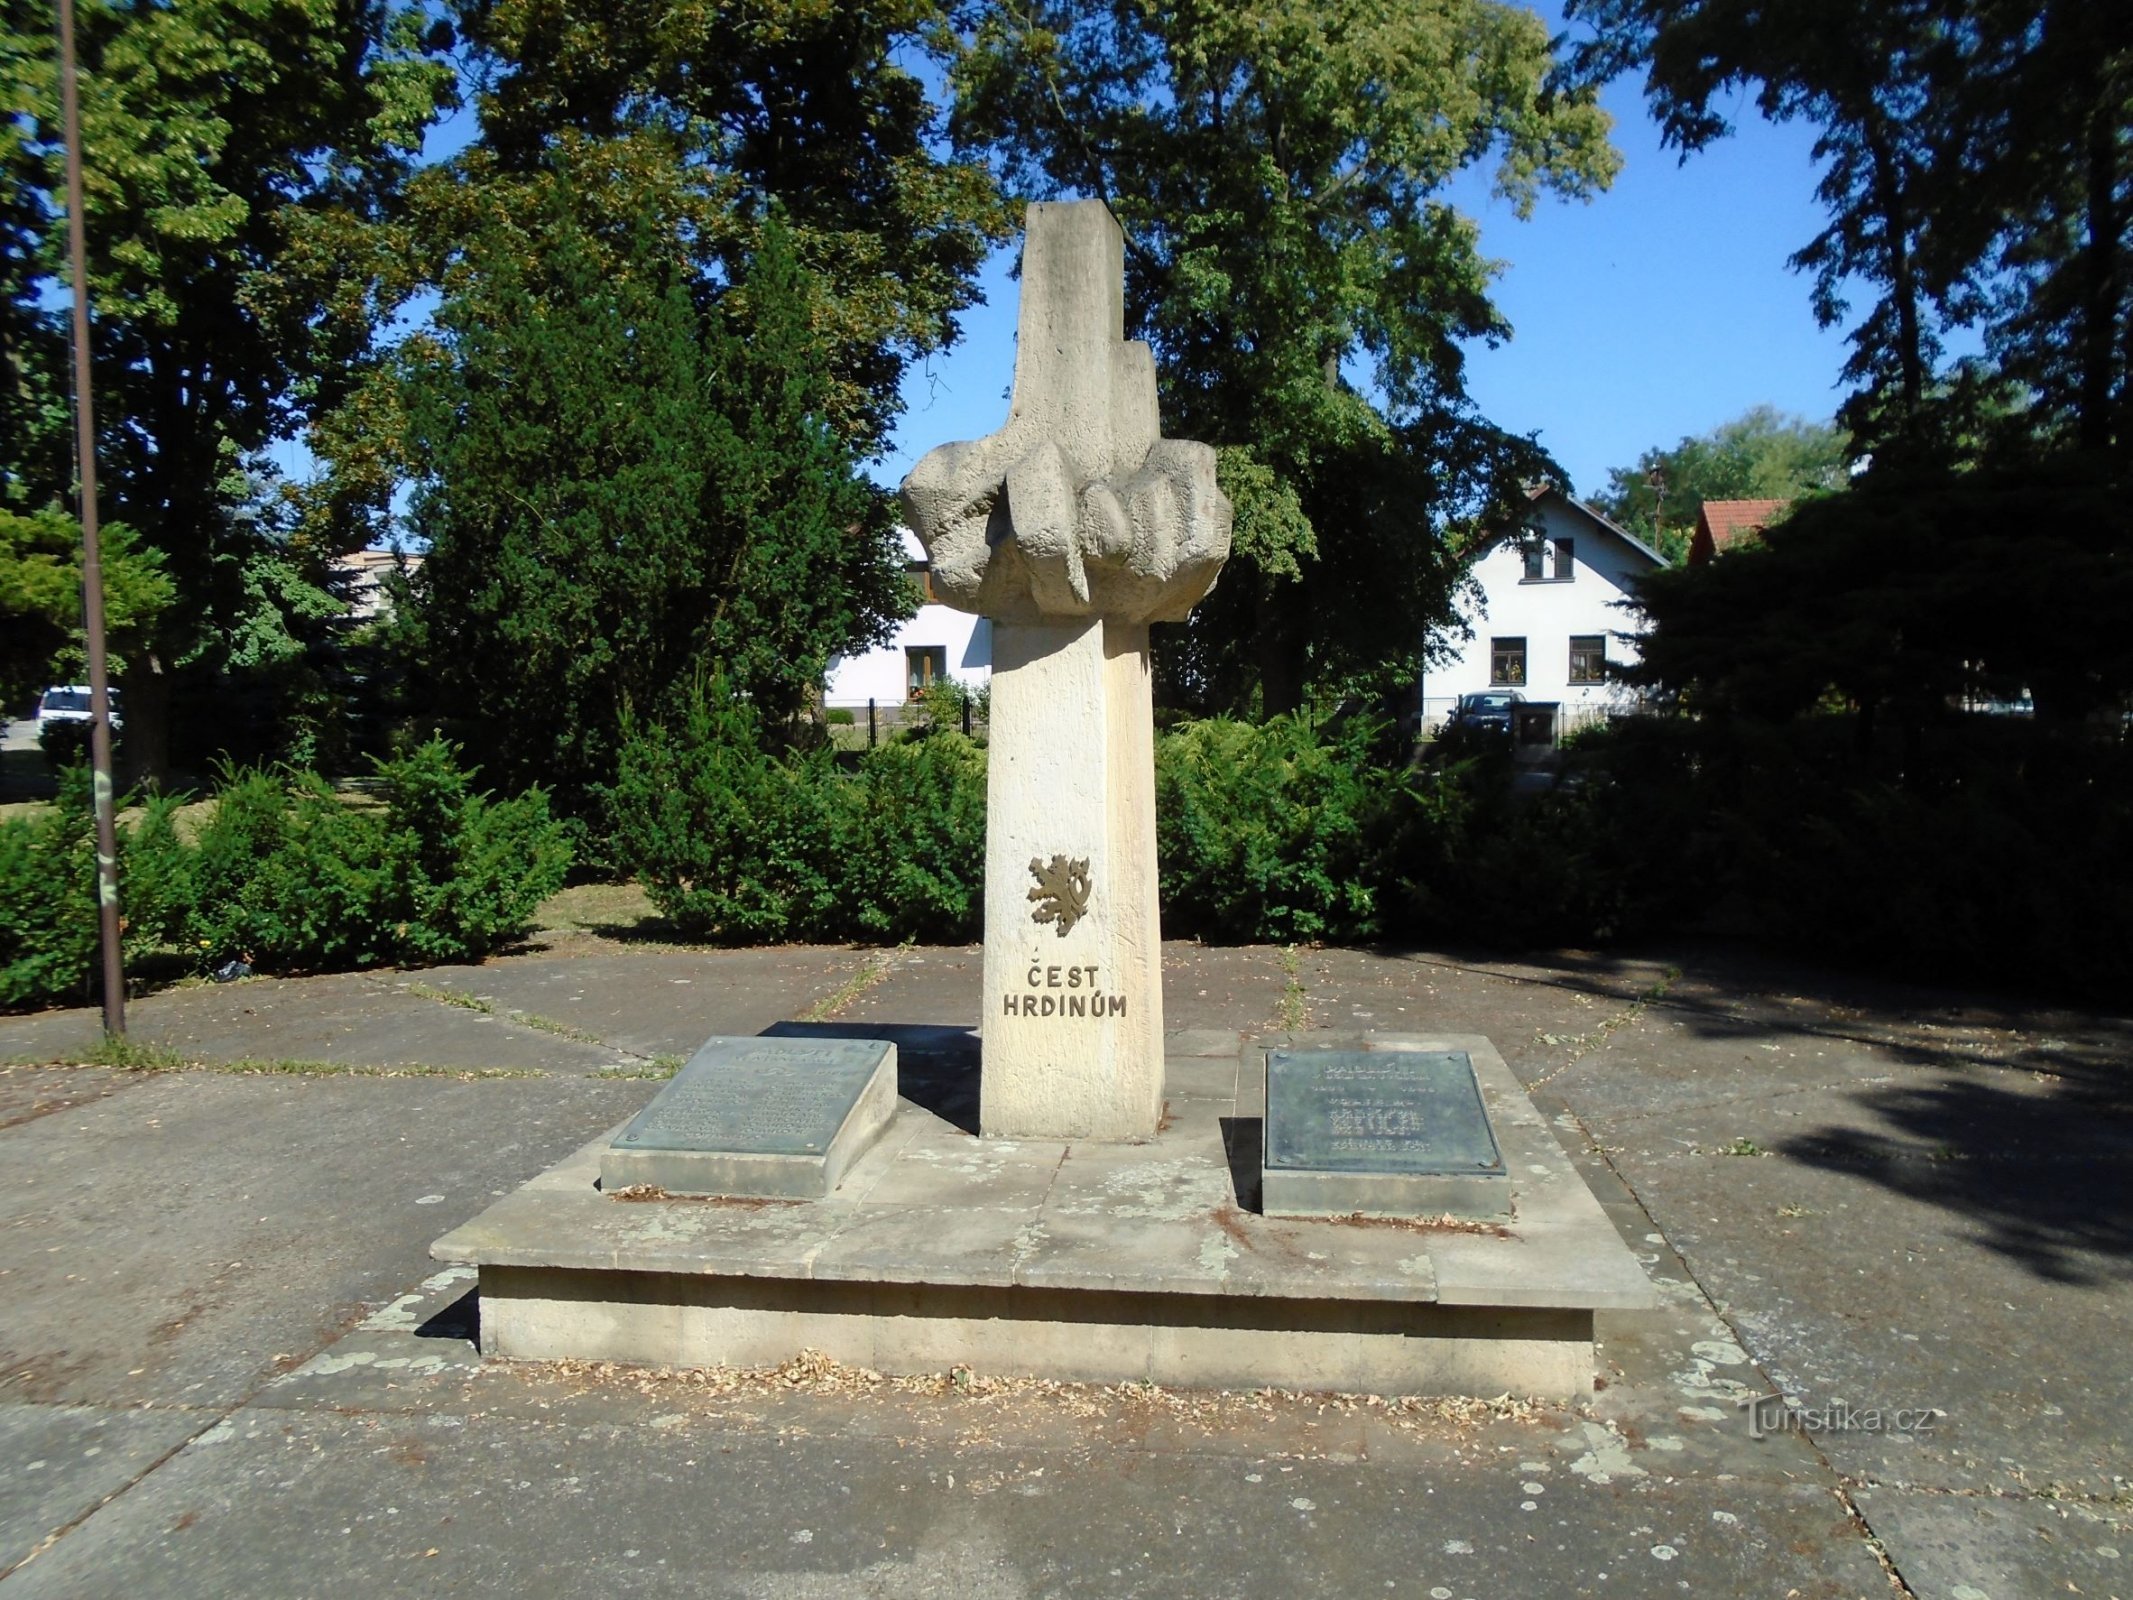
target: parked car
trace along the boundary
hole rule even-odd
[[[1524,694],[1513,690],[1492,690],[1461,695],[1447,721],[1447,727],[1501,735],[1509,738],[1513,731],[1516,706],[1524,703]]]
[[[49,687],[39,698],[36,714],[36,721],[40,738],[49,727],[55,724],[72,723],[86,724],[92,720],[90,687],[85,684]],[[123,728],[121,692],[114,688],[109,691],[112,728],[117,731]]]

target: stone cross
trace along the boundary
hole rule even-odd
[[[1160,437],[1152,352],[1123,338],[1123,235],[1102,202],[1032,203],[1026,225],[1014,391],[1006,424],[986,439],[942,446],[922,458],[901,487],[908,520],[928,550],[938,596],[994,620],[987,829],[981,1130],[983,1136],[1124,1139],[1152,1136],[1161,1115],[1163,1035],[1148,624],[1182,620],[1211,587],[1230,549],[1231,507],[1216,484],[1213,448]]]

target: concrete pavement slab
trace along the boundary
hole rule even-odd
[[[206,1438],[120,1494],[4,1586],[42,1593],[323,1594],[432,1574],[473,1593],[1885,1594],[1854,1499],[1914,1594],[2124,1594],[2126,1021],[1788,968],[1705,951],[1507,961],[1451,952],[1166,948],[1171,1027],[1256,1031],[1301,1005],[1312,1025],[1486,1032],[1529,1084],[1664,1304],[1652,1312],[1601,1312],[1604,1388],[1577,1412],[1555,1410],[1462,1433],[1332,1404],[1260,1402],[1248,1425],[1099,1390],[1037,1397],[1018,1410],[927,1406],[777,1384],[478,1366],[465,1287],[421,1260],[421,1245],[455,1209],[461,1215],[613,1123],[651,1092],[649,1083],[252,1080],[77,1070],[0,1078],[0,1395],[69,1438],[66,1419],[91,1408],[21,1405],[24,1397],[240,1405],[216,1458]],[[977,969],[971,952],[701,952],[724,967],[736,1014],[755,1004],[768,1021],[830,1004],[874,1024],[975,1021]],[[558,978],[690,953],[564,941],[470,970],[497,1011],[524,1011],[600,1037],[635,1059],[701,1040],[663,1009],[700,986],[622,976],[607,1013],[598,984],[559,993]],[[1734,1401],[1782,1378],[1868,1405],[1877,1395],[1954,1390],[1961,1433],[1903,1446],[1881,1436],[1749,1437]],[[175,992],[135,1008],[220,1028],[247,1057],[299,1035],[306,995],[377,980],[297,980]],[[880,1512],[872,1545],[802,1542],[782,1506],[837,1485],[839,1506],[925,1505],[924,1525]],[[81,1011],[0,1020],[0,1057],[67,1054],[95,1040],[96,1016]],[[439,1015],[485,1027],[453,1038],[533,1045],[544,1034],[393,989],[379,991],[391,1017]],[[109,1490],[83,1476],[52,1511],[0,1499],[0,1532],[36,1542],[46,1520]],[[772,1489],[707,1522],[713,1449]],[[437,1535],[402,1551],[411,1504],[469,1525],[480,1572]],[[749,999],[781,966],[816,963],[824,982]],[[172,1084],[234,1085],[177,1118]],[[221,1536],[195,1567],[181,1541],[209,1523]],[[198,1419],[192,1404],[107,1414]],[[429,1499],[393,1487],[428,1471]],[[1717,1153],[1738,1137],[1775,1154]]]
[[[420,978],[346,973],[294,979],[257,979],[173,989],[128,1003],[128,1035],[133,1042],[166,1050],[191,1061],[296,1060],[376,1067],[489,1068],[589,1072],[633,1064],[631,1058],[599,1046],[514,1023],[505,1017],[419,1000],[404,992]],[[93,1044],[101,1029],[94,1013],[0,1019],[0,1059],[51,1058]]]
[[[11,1016],[0,1016],[0,1063],[44,1064],[56,1061],[77,1059],[97,1045],[104,1031],[101,1012],[94,1008],[76,1007]]]
[[[810,1427],[753,1428],[728,1414],[700,1420],[674,1412],[639,1426],[478,1416],[352,1416],[240,1411],[10,1581],[25,1596],[286,1596],[410,1588],[474,1595],[549,1596],[601,1591],[646,1596],[1106,1596],[1454,1595],[1471,1597],[1714,1594],[1878,1597],[1888,1586],[1844,1510],[1818,1485],[1770,1486],[1647,1478],[1599,1482],[1558,1467],[1539,1428],[1523,1448],[1457,1451],[1437,1469],[1386,1470],[1354,1459],[1281,1460],[1235,1447],[1148,1451],[1089,1440],[1063,1448],[1002,1447],[971,1436],[947,1443],[844,1428],[825,1406]]]
[[[107,1097],[147,1081],[148,1074],[104,1068],[17,1066],[0,1068],[0,1128]]]
[[[2077,1502],[2043,1499],[2012,1500],[1934,1493],[1896,1487],[1879,1487],[1858,1491],[1857,1503],[1898,1564],[1908,1587],[1919,1600],[2022,1600],[2030,1596],[2071,1595],[2111,1598],[2133,1595],[2133,1506],[2122,1501],[2102,1512]]]
[[[2121,1420],[2133,1406],[2133,1365],[2122,1358],[2122,1331],[2133,1312],[2133,1278],[2124,1260],[2093,1253],[2031,1257],[1997,1248],[1969,1213],[1996,1205],[2045,1211],[2083,1193],[2100,1217],[2123,1205],[2125,1161],[2111,1159],[2108,1129],[2091,1144],[2015,1160],[1963,1162],[1956,1151],[1909,1141],[1907,1154],[1857,1168],[1819,1158],[1836,1129],[1867,1139],[1891,1131],[1848,1094],[1801,1094],[1597,1127],[1610,1156],[1777,1386],[1813,1410],[1839,1400],[1856,1409],[1938,1408],[1948,1415],[1923,1432],[1834,1431],[1820,1441],[1837,1468],[1858,1477],[1948,1488],[2033,1489],[2053,1482],[2104,1495],[2133,1475],[2133,1444]],[[2069,1275],[2069,1260],[2088,1264],[2084,1275]]]
[[[656,1086],[644,1082],[256,1077],[194,1072],[158,1074],[124,1093],[0,1131],[0,1397],[46,1401],[232,1404],[267,1374],[295,1364],[374,1305],[431,1273],[425,1247],[446,1218],[478,1208],[641,1104]]]
[[[797,1018],[831,995],[872,961],[870,953],[849,948],[796,946],[744,949],[631,948],[596,938],[558,938],[539,951],[472,966],[447,966],[391,975],[384,980],[400,990],[421,986],[463,995],[507,1013],[516,1012],[555,1022],[635,1056],[689,1055],[709,1036],[756,1034],[782,1019]]]
[[[958,1029],[977,1028],[982,997],[982,948],[975,946],[939,946],[879,953],[875,976],[833,1013],[835,1022],[857,1026],[875,1023],[943,1026]]]
[[[196,1433],[214,1424],[216,1413],[185,1409],[117,1410],[101,1407],[24,1405],[0,1403],[0,1577],[92,1513]]]

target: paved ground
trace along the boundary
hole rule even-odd
[[[1665,1311],[1602,1319],[1607,1386],[1583,1409],[1057,1389],[972,1376],[905,1383],[803,1366],[760,1376],[481,1367],[467,1279],[427,1262],[428,1241],[643,1103],[668,1059],[708,1033],[757,1031],[784,1018],[969,1025],[978,1009],[974,950],[681,952],[577,938],[480,968],[179,989],[134,1005],[135,1036],[229,1070],[135,1072],[41,1063],[0,1073],[0,1596],[325,1596],[393,1588],[519,1596],[1498,1596],[2133,1596],[2133,1182],[2133,1023],[1894,988],[1715,955],[1514,963],[1421,953],[1168,948],[1170,1027],[1306,1026],[1489,1033],[1664,1291]],[[0,1018],[0,1057],[54,1063],[94,1042],[93,1016]],[[1780,1387],[1813,1413],[1820,1430],[1754,1439],[1736,1401]],[[1874,1432],[1896,1410],[1931,1413],[1929,1428]]]

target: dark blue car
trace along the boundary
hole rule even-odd
[[[1525,700],[1520,692],[1508,690],[1490,690],[1460,696],[1447,722],[1447,727],[1510,736],[1513,730],[1514,708]]]

